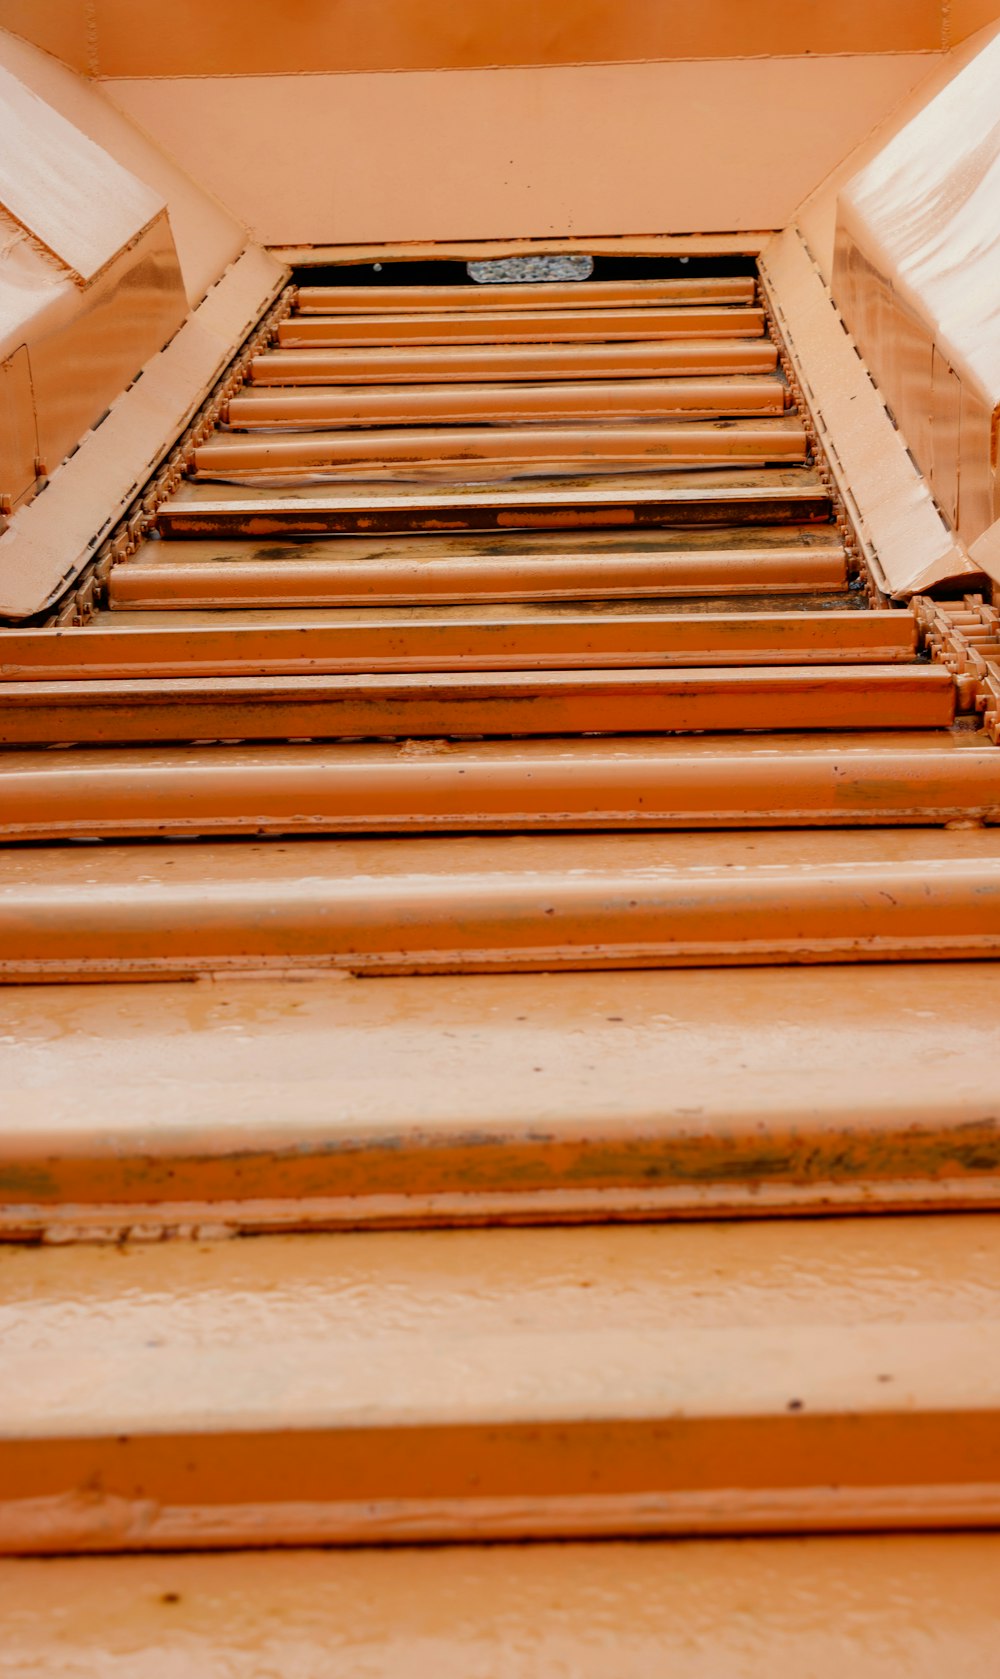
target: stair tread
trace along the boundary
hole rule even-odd
[[[146,541],[129,561],[114,567],[107,582],[111,606],[149,598],[167,607],[193,596],[225,607],[232,596],[311,598],[323,600],[438,598],[467,603],[494,598],[661,597],[671,599],[719,593],[745,595],[846,589],[846,557],[837,532],[830,527],[770,529],[765,526],[751,533],[741,530],[638,531],[627,535],[593,531],[366,538],[346,536],[284,541],[226,540]],[[843,604],[865,604],[857,593]]]
[[[231,616],[197,623],[178,615],[166,626],[109,621],[77,627],[9,631],[0,641],[0,682],[197,674],[245,676],[348,671],[463,670],[618,667],[726,667],[914,661],[917,650],[917,621],[912,613],[897,611],[680,615],[646,605],[635,611],[614,602],[604,610],[572,611],[563,606],[499,605],[329,611],[284,622],[239,622]]]
[[[943,666],[920,663],[844,664],[671,669],[517,670],[383,674],[131,677],[6,683],[0,726],[2,744],[222,739],[542,735],[554,734],[846,728],[925,728],[952,724],[955,707],[954,680]]]
[[[307,980],[218,978],[210,984],[66,985],[0,988],[0,1233],[118,1232],[134,1227],[283,1228],[503,1220],[740,1215],[1000,1204],[1000,1153],[994,1120],[1000,1098],[1000,1025],[995,968],[957,963],[919,965],[385,978],[375,984],[322,974]]]
[[[367,535],[425,527],[431,530],[560,528],[608,522],[627,528],[672,519],[680,523],[774,523],[829,520],[832,504],[829,490],[811,467],[774,467],[758,472],[737,469],[572,477],[561,482],[540,479],[530,485],[451,483],[438,489],[416,486],[404,491],[389,481],[367,483],[362,489],[328,487],[266,488],[243,485],[186,482],[157,509],[157,525],[162,534],[205,536],[228,530],[259,537],[288,530],[317,534],[338,529]]]
[[[253,358],[249,375],[253,384],[351,383],[355,384],[476,381],[484,379],[557,379],[688,376],[775,370],[778,360],[776,346],[763,336],[754,338],[663,338],[649,342],[621,340],[616,342],[451,344],[432,346],[305,348],[270,349]]]
[[[352,972],[394,973],[815,962],[983,957],[1000,953],[1000,830],[868,829],[845,830],[472,836],[241,842],[238,853],[224,841],[123,851],[121,847],[19,849],[0,852],[0,973],[11,979],[335,967]]]
[[[367,386],[331,385],[309,389],[248,384],[228,402],[225,422],[234,430],[457,422],[463,421],[494,425],[519,421],[540,424],[571,420],[658,418],[675,412],[702,418],[784,412],[787,388],[778,378],[753,375],[699,379],[562,381],[555,383],[486,383]]]
[[[608,342],[715,336],[729,338],[764,336],[766,323],[763,310],[747,305],[697,304],[690,305],[532,310],[502,309],[478,311],[455,309],[429,313],[292,315],[278,325],[277,342],[280,347],[351,344],[364,346],[449,345],[453,343],[564,342]]]
[[[255,1241],[0,1250],[0,1306],[7,1380],[0,1403],[0,1548],[44,1551],[228,1544],[648,1532],[755,1531],[823,1526],[994,1525],[1000,1505],[1000,1338],[995,1283],[1000,1256],[1000,1217],[943,1215],[929,1228],[921,1217],[543,1230],[265,1236]]]
[[[668,465],[754,465],[762,462],[805,463],[810,449],[805,426],[798,416],[766,416],[752,419],[644,421],[638,424],[604,422],[554,425],[424,425],[260,434],[218,431],[194,450],[192,476],[199,480],[269,477],[276,481],[307,475],[303,481],[316,483],[318,474],[343,476],[360,481],[377,478],[419,481],[422,475],[451,475],[467,488],[470,482],[528,474],[538,476],[657,471]]]
[[[184,833],[392,832],[412,829],[840,825],[997,820],[1000,815],[1000,754],[978,734],[940,731],[887,733],[573,738],[470,742],[429,741],[422,746],[381,743],[67,749],[0,753],[0,837],[21,839]]]
[[[516,282],[426,285],[299,285],[294,306],[296,314],[357,312],[362,314],[404,312],[534,309],[549,310],[560,308],[585,309],[670,303],[753,303],[756,283],[752,275],[709,275],[696,277],[669,277],[627,280]]]
[[[958,1535],[574,1544],[410,1550],[26,1560],[0,1563],[0,1592],[6,1600],[3,1679],[105,1679],[121,1664],[134,1679],[158,1679],[175,1672],[280,1679],[345,1672],[383,1679],[494,1679],[500,1664],[506,1679],[573,1673],[576,1679],[606,1679],[610,1659],[617,1679],[643,1679],[667,1665],[672,1679],[702,1679],[708,1673],[753,1679],[808,1673],[810,1679],[840,1679],[847,1659],[853,1679],[885,1679],[888,1661],[909,1679],[980,1679],[995,1659],[1000,1536]]]

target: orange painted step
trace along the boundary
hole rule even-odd
[[[1000,1536],[976,1534],[572,1544],[220,1555],[21,1560],[0,1564],[0,1594],[11,1606],[5,1622],[5,1679],[105,1679],[125,1663],[131,1679],[160,1679],[164,1673],[228,1674],[238,1679],[363,1673],[367,1679],[492,1679],[499,1665],[507,1679],[570,1673],[576,1679],[607,1679],[611,1650],[616,1679],[646,1679],[667,1661],[671,1679],[724,1674],[730,1679],[842,1679],[846,1646],[852,1679],[886,1679],[888,1660],[910,1679],[980,1679],[990,1671],[998,1637],[995,1595]]]
[[[784,413],[787,389],[778,379],[750,378],[738,379],[593,381],[552,384],[389,385],[380,387],[330,386],[288,390],[250,384],[228,402],[223,419],[235,430],[304,430],[338,427],[461,424],[558,423],[562,421],[651,421],[677,414],[689,420]]]
[[[298,314],[356,314],[469,310],[494,311],[512,309],[536,310],[614,308],[674,304],[752,304],[755,296],[755,278],[751,275],[709,275],[701,277],[659,278],[651,280],[603,280],[595,282],[515,282],[430,285],[299,285],[294,310]]]
[[[288,348],[266,351],[252,360],[250,375],[254,385],[436,383],[489,380],[630,379],[774,373],[778,359],[776,346],[764,337],[753,339],[708,338],[561,344],[502,343],[478,345],[456,344],[370,348]]]
[[[526,836],[303,840],[286,845],[218,842],[140,850],[119,847],[15,849],[0,853],[0,977],[9,981],[337,968],[353,973],[472,972],[994,958],[1000,954],[1000,831],[877,828],[854,830]]]
[[[279,325],[277,341],[280,347],[317,346],[447,345],[457,341],[484,344],[516,341],[545,343],[716,337],[731,338],[763,336],[765,329],[764,311],[758,308],[694,305],[686,307],[664,307],[544,310],[444,311],[432,313],[293,315]]]
[[[205,984],[67,984],[0,988],[0,1237],[28,1239],[205,1229],[223,1231],[656,1218],[740,1217],[1000,1206],[1000,1144],[994,1119],[1000,1095],[1000,982],[990,964],[906,964],[398,978],[354,982],[337,973],[304,978],[219,976]]]
[[[584,669],[600,667],[732,667],[904,663],[916,658],[917,619],[904,611],[726,614],[674,614],[611,604],[605,611],[576,614],[546,606],[497,606],[337,610],[261,622],[250,616],[201,614],[197,623],[179,616],[164,624],[103,622],[97,625],[0,633],[0,697],[5,682],[127,677],[316,675],[342,672]]]
[[[264,1236],[257,1240],[30,1247],[0,1252],[0,1316],[6,1378],[0,1398],[0,1550],[35,1554],[560,1537],[995,1526],[1000,1516],[1000,1216],[821,1220],[606,1228]]]
[[[775,607],[785,608],[786,596],[839,591],[848,606],[846,556],[836,534],[821,527],[813,531],[709,532],[640,531],[628,536],[596,532],[402,537],[381,539],[342,537],[291,540],[278,544],[257,539],[146,541],[131,558],[114,566],[106,582],[111,609],[182,610],[198,605],[213,608],[400,604],[660,596],[665,602],[720,596],[716,610],[748,609],[747,597],[776,595]]]
[[[415,427],[254,437],[219,432],[194,451],[193,474],[197,479],[314,478],[340,474],[360,478],[385,474],[408,475],[449,471],[468,481],[480,475],[522,469],[553,474],[565,471],[619,471],[675,463],[681,467],[701,464],[754,465],[764,462],[805,463],[809,444],[803,422],[794,417],[751,420],[645,422],[639,425]]]
[[[829,525],[833,512],[830,493],[813,469],[775,467],[756,471],[730,469],[574,477],[569,481],[522,484],[451,483],[440,488],[418,486],[405,490],[390,482],[366,484],[363,489],[323,487],[270,488],[186,483],[157,510],[159,534],[170,537],[317,535],[337,533],[367,535],[423,531],[437,535],[465,531],[560,531],[601,528],[636,530],[653,527]]]
[[[82,742],[98,744],[149,740],[271,739],[606,734],[732,730],[925,728],[951,725],[955,712],[954,680],[945,667],[926,664],[843,664],[672,670],[515,671],[325,676],[198,676],[7,682],[0,711],[0,743],[7,745]]]
[[[0,837],[9,840],[130,836],[413,832],[544,829],[921,825],[1000,820],[1000,752],[976,735],[900,730],[894,733],[637,737],[495,741],[122,748],[7,751],[0,756]]]

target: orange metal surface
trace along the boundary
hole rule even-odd
[[[30,89],[159,196],[167,205],[189,304],[194,309],[247,244],[247,229],[197,182],[200,172],[185,173],[172,156],[160,149],[140,124],[136,125],[112,105],[97,84],[69,71],[53,57],[50,43],[42,40],[43,52],[12,35],[0,32],[0,61]],[[58,26],[65,26],[72,0],[27,0],[36,20],[46,11],[58,11]],[[0,10],[0,27],[6,28],[5,16],[19,0],[4,0]],[[84,35],[90,34],[89,18],[78,19]]]
[[[42,246],[82,287],[90,283],[165,211],[164,200],[46,102],[32,93],[15,74],[0,66],[0,108],[3,112],[4,146],[0,158],[0,201],[7,216]]]
[[[0,614],[17,619],[39,613],[63,592],[93,555],[96,535],[106,532],[171,445],[173,434],[185,425],[228,360],[233,341],[243,338],[281,286],[285,271],[264,252],[250,250],[232,266],[212,292],[104,419],[52,478],[43,495],[17,513],[0,539]],[[134,345],[131,332],[135,299],[129,302],[115,286],[106,294],[96,284],[102,339],[112,343],[117,356]],[[45,364],[45,388],[72,389],[58,352],[73,345],[72,333],[55,344],[55,359]],[[86,364],[86,341],[75,346]]]
[[[7,752],[0,756],[0,836],[7,840],[100,837],[332,832],[339,833],[551,828],[824,826],[1000,821],[1000,753],[975,734],[893,734],[575,739],[469,743],[438,741],[417,752],[411,745],[290,745],[61,752]]]
[[[103,92],[267,245],[491,241],[577,237],[761,231],[787,226],[800,203],[940,60],[925,52],[852,55],[840,44],[828,55],[789,56],[789,37],[774,56],[475,70],[453,69],[446,74],[322,73],[312,52],[304,74],[274,74],[276,39],[268,19],[255,46],[267,58],[263,73],[165,76],[161,69],[100,83]],[[735,0],[759,42],[759,11]],[[599,112],[614,112],[614,121],[595,121]]]
[[[31,267],[24,271],[20,254],[25,242],[19,234],[12,236],[13,251],[0,266],[0,347],[26,348],[30,360],[32,405],[40,458],[52,474],[138,373],[174,335],[184,320],[185,302],[177,256],[167,218],[160,215],[84,289],[67,272],[32,249]]]
[[[950,725],[955,713],[954,679],[944,667],[921,664],[652,670],[506,672],[457,674],[235,677],[11,682],[0,711],[0,744],[258,739],[553,734],[845,728],[923,728]]]
[[[840,191],[833,287],[847,321],[951,525],[970,543],[1000,515],[995,416],[1000,410],[1000,366],[992,300],[1000,273],[1000,245],[993,210],[1000,178],[995,145],[995,89],[1000,59],[1000,42],[995,37]]]
[[[338,613],[334,609],[276,624],[225,621],[193,625],[177,619],[167,628],[142,624],[10,632],[0,637],[0,682],[85,678],[334,673],[339,671],[588,668],[599,665],[708,666],[906,662],[916,654],[917,624],[911,613],[841,611],[680,616],[622,605],[574,617],[563,607],[491,606]]]
[[[762,336],[765,327],[762,311],[751,307],[693,306],[676,308],[608,309],[597,312],[587,309],[498,311],[489,313],[454,309],[450,312],[367,315],[296,315],[280,325],[277,342],[281,348],[408,345],[447,345],[456,341],[474,344],[521,342],[604,342],[709,337],[737,338]]]
[[[255,385],[434,383],[518,380],[660,378],[671,376],[733,375],[774,372],[778,360],[774,344],[762,339],[707,339],[640,342],[525,345],[521,343],[471,346],[449,344],[423,348],[274,349],[254,359],[250,376]]]
[[[323,968],[392,973],[962,959],[1000,955],[1000,836],[991,829],[944,831],[907,828],[735,835],[730,833],[301,840],[290,846],[215,843],[130,853],[112,845],[78,853],[55,848],[0,853],[0,976],[11,981]]]
[[[888,594],[903,597],[945,581],[976,578],[977,566],[946,524],[871,379],[843,330],[843,323],[801,237],[793,229],[777,238],[761,260],[761,279],[802,384],[810,391],[818,436],[826,450],[840,495],[852,510],[860,547],[871,573]]]
[[[655,419],[677,412],[696,418],[783,413],[787,389],[779,380],[745,377],[738,379],[610,381],[579,383],[500,385],[479,384],[391,385],[384,387],[327,387],[303,390],[251,386],[234,397],[227,406],[227,424],[235,429],[310,429],[359,426],[469,422],[500,424],[521,421]]]
[[[990,311],[991,47],[849,187],[837,266],[875,339],[898,355],[911,416],[898,433],[841,323],[792,208],[880,118],[981,11],[985,0],[790,10],[788,0],[635,8],[621,20],[578,0],[541,32],[534,0],[438,16],[438,0],[371,0],[356,32],[302,15],[262,30],[263,0],[211,13],[94,0],[83,23],[91,88],[51,59],[32,96],[4,68],[44,57],[0,34],[0,92],[16,115],[0,198],[21,224],[0,265],[0,367],[10,402],[0,509],[0,613],[35,623],[0,635],[0,1553],[112,1552],[940,1527],[1000,1525],[1000,1146],[997,1129],[1000,792],[992,607],[922,598],[911,612],[875,606],[972,574],[960,532],[999,528]],[[708,1679],[767,1654],[766,1672],[864,1673],[872,1650],[909,1674],[918,1660],[898,1541],[863,1583],[854,1560],[851,1636],[834,1634],[830,1596],[807,1623],[775,1620],[750,1547],[738,1603],[706,1585],[717,1645],[699,1644],[696,1604],[664,1602],[656,1569],[723,1578],[729,1551],[605,1549],[612,1573],[594,1599],[601,1552],[542,1550],[517,1624],[488,1592],[454,1610],[473,1573],[517,1568],[453,1550],[428,1558],[422,1640],[405,1591],[373,1610],[390,1557],[343,1558],[369,1592],[361,1644],[312,1557],[323,1664],[411,1670],[590,1669],[599,1627],[602,1672],[671,1667],[671,1637]],[[234,219],[130,164],[108,94],[150,133],[228,204],[251,239],[344,241],[311,253],[318,280],[373,270],[370,285],[303,286],[256,332],[281,267],[253,244],[45,492],[46,437],[58,435],[184,304],[171,217],[186,218],[186,293],[217,278]],[[486,237],[574,244],[627,227],[689,230],[608,244],[585,284],[409,285],[346,242],[391,237],[384,261],[418,264]],[[185,1604],[187,1647],[138,1632],[185,1596],[169,1586],[130,1608],[133,1663],[281,1673],[314,1661],[286,1621],[274,1660],[235,1572],[211,1627]],[[123,1646],[102,1599],[88,1645],[72,1600],[56,1656],[32,1570],[0,1679],[119,1670]],[[60,172],[60,135],[93,103],[122,192],[94,210],[93,145]],[[697,231],[722,227],[737,269],[771,225],[758,276],[709,274]],[[969,1617],[936,1673],[994,1646],[969,1594]],[[602,260],[666,242],[693,267],[623,265]],[[961,182],[947,145],[964,86],[973,90]],[[239,364],[184,430],[250,330],[253,378]],[[78,60],[77,18],[66,16],[45,43]],[[549,1630],[573,1596],[587,1637]]]
[[[668,1662],[671,1679],[775,1679],[775,1674],[808,1673],[810,1679],[840,1679],[847,1661],[853,1679],[884,1679],[892,1664],[909,1679],[980,1679],[991,1667],[998,1631],[995,1591],[1000,1539],[981,1534],[561,1545],[367,1551],[9,1561],[0,1566],[0,1591],[7,1606],[0,1674],[9,1679],[107,1679],[124,1665],[135,1679],[191,1670],[212,1679],[313,1679],[314,1674],[364,1673],[367,1679],[494,1679],[500,1658],[507,1679],[571,1673],[579,1679],[606,1679],[610,1658],[618,1679],[649,1679]]]
[[[782,468],[756,473],[741,469],[661,472],[591,478],[581,475],[559,485],[488,485],[456,481],[441,490],[417,486],[405,494],[390,482],[366,484],[363,490],[262,489],[185,484],[157,510],[157,528],[162,535],[173,537],[303,535],[492,530],[550,530],[610,527],[630,529],[669,525],[762,525],[827,523],[831,515],[831,495],[817,473],[810,469]]]
[[[627,1229],[272,1236],[263,1241],[0,1250],[0,1303],[7,1381],[0,1403],[0,1547],[8,1551],[116,1550],[594,1534],[993,1525],[1000,1509],[1000,1341],[995,1282],[1000,1253],[1000,1218],[967,1218],[913,1219],[682,1225]]]
[[[266,1229],[508,1221],[727,1216],[996,1205],[998,1198],[998,980],[995,965],[951,963],[403,978],[353,982],[338,972],[309,979],[220,977],[202,984],[62,985],[0,988],[0,1236],[116,1238],[124,1231]],[[935,1225],[926,1227],[926,1256],[933,1255]]]
[[[846,560],[835,531],[790,532],[778,531],[637,532],[626,538],[590,531],[533,537],[515,535],[374,539],[341,537],[276,545],[250,541],[147,542],[128,563],[114,567],[108,581],[109,606],[119,609],[161,609],[304,606],[510,599],[645,597],[735,596],[758,590],[779,594],[847,589]]]
[[[468,483],[485,474],[593,472],[706,464],[753,465],[771,461],[804,465],[808,456],[808,439],[802,420],[792,417],[759,420],[679,421],[570,426],[420,427],[251,438],[218,433],[194,452],[194,475],[201,479],[315,480],[340,474],[359,479],[382,475],[418,477],[444,469]]]
[[[851,0],[833,0],[820,11],[803,12],[792,0],[762,0],[750,18],[739,0],[685,0],[666,15],[655,0],[634,0],[626,11],[596,10],[578,0],[563,5],[557,19],[540,18],[530,0],[516,0],[499,15],[488,0],[471,0],[460,21],[445,0],[348,0],[334,19],[311,11],[283,16],[278,30],[267,0],[223,0],[208,18],[193,0],[180,0],[166,19],[150,0],[62,0],[68,15],[55,41],[74,51],[73,16],[87,11],[90,73],[112,78],[149,75],[160,77],[317,72],[428,70],[519,64],[559,65],[568,63],[785,54],[935,52],[950,44],[941,0],[883,0],[875,13]],[[8,26],[32,32],[47,27],[44,15],[24,14],[23,0],[5,0],[17,19]],[[43,45],[53,40],[50,23]]]
[[[457,288],[454,284],[411,286],[298,286],[296,307],[299,314],[374,314],[448,312],[456,310],[535,310],[633,308],[640,305],[753,303],[756,290],[753,275],[623,281],[512,283],[475,283]]]
[[[700,257],[757,256],[773,235],[769,231],[745,232],[592,236],[566,235],[478,240],[416,240],[399,242],[294,244],[272,247],[289,264],[299,269],[381,262],[383,266],[412,261],[479,261],[543,255],[573,255],[625,257]]]

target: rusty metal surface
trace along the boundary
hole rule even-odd
[[[457,341],[470,344],[507,343],[511,341],[547,343],[716,337],[733,338],[762,336],[764,327],[762,311],[754,307],[693,306],[672,308],[537,310],[482,312],[461,309],[433,314],[295,316],[280,328],[277,344],[283,348],[352,345],[371,347],[394,345],[447,345]]]
[[[406,346],[365,349],[274,349],[254,359],[249,374],[254,385],[429,383],[526,380],[654,378],[769,373],[777,366],[775,345],[765,340],[721,338],[602,344],[543,344],[443,345],[423,348]]]
[[[945,667],[922,664],[694,669],[660,672],[643,670],[395,675],[140,678],[10,683],[0,718],[0,744],[169,740],[452,736],[847,728],[922,728],[951,725],[955,712],[954,680]]]
[[[157,509],[156,525],[161,535],[171,537],[303,535],[470,531],[553,530],[610,527],[630,530],[663,525],[714,526],[828,523],[831,512],[831,493],[813,469],[779,468],[756,473],[746,470],[654,473],[589,478],[583,474],[559,485],[492,485],[453,483],[440,490],[416,487],[406,494],[390,483],[365,485],[363,491],[310,489],[276,490],[184,484]]]
[[[135,856],[110,844],[81,853],[57,848],[12,850],[0,855],[0,973],[6,981],[340,968],[352,973],[418,973],[994,958],[1000,953],[1000,836],[991,829],[906,829],[771,832],[750,838],[728,833],[300,840],[288,847],[263,844],[167,846]]]
[[[256,540],[146,542],[129,561],[112,568],[108,581],[108,605],[119,610],[311,606],[504,599],[568,599],[659,596],[680,601],[696,596],[799,595],[804,591],[845,591],[847,583],[845,556],[835,531],[779,529],[639,532],[626,537],[585,530],[536,536],[428,536],[375,539],[343,537],[278,544]]]
[[[382,387],[329,386],[304,390],[249,386],[229,402],[225,423],[236,430],[321,428],[411,424],[543,422],[570,419],[594,423],[601,420],[658,419],[676,412],[693,419],[784,413],[787,388],[776,379],[743,376],[736,379],[607,381],[506,385],[495,384],[393,385]]]
[[[9,750],[0,755],[0,838],[11,840],[284,833],[369,833],[596,828],[826,827],[994,822],[1000,819],[1000,755],[976,733],[900,731],[892,733],[655,737],[365,744],[167,747],[39,752]]]
[[[638,1533],[992,1526],[1000,1506],[1000,1357],[995,1280],[1000,1254],[1000,1219],[989,1215],[925,1219],[752,1222],[623,1229],[273,1236],[262,1242],[203,1242],[0,1251],[0,1302],[8,1379],[0,1404],[0,1547],[39,1553],[334,1542]]]

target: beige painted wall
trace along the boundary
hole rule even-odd
[[[267,245],[766,229],[784,226],[799,203],[937,61],[931,55],[909,54],[387,74],[115,80],[101,84],[108,97],[191,172]]]

